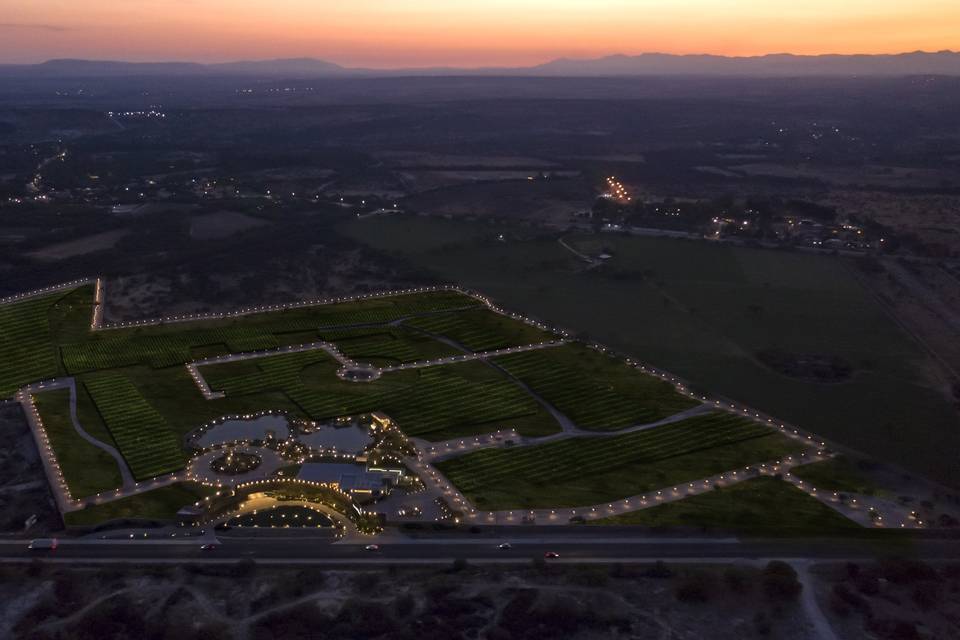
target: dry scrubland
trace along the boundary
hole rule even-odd
[[[492,640],[566,638],[577,640],[632,637],[671,637],[679,640],[765,638],[814,640],[814,624],[799,598],[800,585],[790,567],[737,566],[689,567],[666,565],[588,566],[549,566],[534,561],[532,566],[471,566],[461,562],[446,567],[339,570],[319,568],[271,569],[244,562],[214,566],[111,568],[94,569],[47,567],[41,564],[0,568],[0,636],[37,640],[104,640],[135,637],[147,640],[296,639],[385,639],[450,640],[484,638]]]

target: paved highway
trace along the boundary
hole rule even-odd
[[[768,540],[633,538],[584,539],[571,537],[503,539],[430,538],[377,541],[380,551],[367,551],[364,544],[333,543],[325,537],[300,535],[238,536],[230,533],[222,537],[214,550],[204,550],[200,546],[212,540],[208,537],[186,540],[62,540],[55,551],[30,551],[26,541],[0,541],[0,562],[23,562],[37,558],[57,562],[97,563],[134,562],[184,563],[191,562],[232,562],[249,558],[263,564],[448,563],[458,558],[481,562],[528,562],[550,550],[559,553],[561,562],[649,562],[657,560],[686,561],[759,560],[773,558],[816,560],[867,559],[884,555],[893,555],[952,560],[960,558],[960,546],[952,539],[924,539],[884,544],[877,541],[852,540]],[[513,547],[504,551],[497,546],[508,539]]]

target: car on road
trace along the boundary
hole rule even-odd
[[[512,546],[510,542],[504,542],[499,545],[498,544],[498,549],[503,550],[508,550],[512,549]]]
[[[214,543],[206,543],[202,545],[201,545],[200,549],[204,551],[209,551],[214,550],[218,548],[218,545]]]
[[[41,538],[32,540],[28,545],[28,549],[34,551],[52,551],[56,549],[58,545],[58,540],[55,538]]]
[[[370,552],[376,552],[380,551],[380,546],[376,544],[369,544],[364,547],[364,550]]]
[[[560,557],[560,556],[557,552],[553,551],[547,551],[544,555],[545,560],[546,559],[555,559]]]

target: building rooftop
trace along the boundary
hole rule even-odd
[[[297,478],[304,480],[338,485],[343,492],[369,492],[382,490],[395,475],[381,471],[371,471],[360,465],[348,463],[334,463],[321,462],[317,463],[306,463],[302,465]]]

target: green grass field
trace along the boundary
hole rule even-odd
[[[579,344],[570,344],[559,347],[500,356],[494,359],[496,363],[532,389],[583,429],[602,431],[609,431],[656,421],[698,405],[696,401],[679,394],[670,383],[638,371],[615,359]]]
[[[470,362],[383,374],[380,379],[367,383],[353,383],[340,380],[335,374],[340,365],[322,350],[260,358],[256,360],[203,367],[202,371],[212,388],[226,392],[226,400],[251,394],[282,391],[305,415],[317,420],[373,411],[384,411],[395,420],[407,435],[437,440],[492,431],[502,428],[516,428],[526,435],[544,435],[558,431],[560,427],[535,401],[518,386],[482,363]]]
[[[133,475],[136,479],[141,480],[176,471],[183,467],[184,461],[179,441],[174,433],[169,429],[163,416],[147,402],[130,380],[121,374],[114,372],[104,372],[83,377],[83,382]]]
[[[459,354],[457,350],[443,343],[405,328],[387,327],[379,328],[344,330],[324,330],[319,333],[322,339],[334,343],[343,354],[356,361],[384,366],[388,366],[422,360],[429,360]],[[457,312],[450,315],[461,315]]]
[[[177,513],[182,507],[193,504],[199,499],[213,494],[216,490],[200,485],[181,483],[152,490],[147,492],[94,506],[66,514],[65,521],[68,526],[95,526],[107,521],[124,519],[169,521],[174,519]]]
[[[755,463],[764,462],[803,451],[802,445],[751,420],[717,412],[642,431],[606,437],[572,438],[546,444],[518,448],[488,449],[440,462],[437,467],[480,509],[542,508],[588,506],[702,478]]]
[[[56,376],[58,368],[54,339],[51,333],[49,317],[52,308],[64,294],[59,293],[35,298],[11,304],[0,305],[0,398],[11,395],[24,384]]]
[[[85,335],[81,339],[63,344],[61,348],[63,362],[67,372],[74,374],[98,370],[143,365],[159,368],[190,362],[202,350],[203,357],[275,348],[281,345],[315,341],[334,329],[359,325],[382,324],[428,312],[476,307],[480,304],[474,299],[455,292],[441,291],[367,299],[330,305],[323,305],[257,313],[240,317],[112,330]],[[411,343],[419,344],[425,341],[411,339]]]
[[[496,358],[495,366],[479,361],[388,373],[370,383],[350,383],[335,376],[340,364],[321,350],[202,367],[212,388],[226,392],[226,399],[205,400],[183,365],[195,359],[321,340],[332,341],[351,358],[384,366],[457,354],[444,338],[478,351],[554,339],[550,334],[483,309],[475,299],[451,291],[397,296],[222,319],[94,332],[89,332],[92,287],[0,307],[0,390],[12,391],[34,380],[68,374],[77,376],[79,420],[93,436],[118,448],[139,480],[183,468],[183,435],[218,417],[274,409],[318,420],[373,411],[390,414],[407,434],[435,441],[512,428],[527,436],[554,434],[561,427],[513,376],[586,430],[611,431],[655,421],[696,405],[668,384],[579,343]],[[686,376],[705,388],[752,401],[757,388],[766,394],[754,404],[828,435],[858,435],[866,415],[875,418],[874,448],[898,445],[908,457],[930,449],[927,443],[890,423],[908,424],[906,406],[928,431],[937,432],[938,405],[920,392],[922,379],[910,371],[923,360],[848,281],[832,282],[831,263],[796,256],[684,243],[650,244],[643,238],[601,238],[614,257],[604,268],[588,271],[553,240],[511,236],[508,242],[491,241],[481,235],[450,233],[447,244],[434,249],[420,241],[417,256],[470,286],[496,294],[505,305],[555,321]],[[607,502],[799,452],[803,446],[753,422],[718,412],[635,433],[569,439],[536,446],[480,451],[441,463],[442,470],[482,509],[573,507]],[[76,438],[61,396],[50,395],[40,402],[71,490],[79,497],[118,486],[120,476],[112,457]],[[836,354],[855,366],[851,381],[830,385],[796,381],[767,370],[755,358],[756,351],[771,347],[790,352]],[[173,487],[73,514],[67,520],[78,524],[134,515],[164,519],[191,500],[192,490]],[[840,468],[810,466],[820,485],[855,481]],[[890,398],[882,415],[866,398]],[[956,434],[943,432],[943,449]]]
[[[881,489],[869,479],[865,473],[858,469],[853,462],[842,456],[800,467],[792,471],[793,475],[819,489],[823,490],[871,495],[880,495],[888,492]]]
[[[928,373],[937,368],[930,357],[886,315],[882,306],[856,281],[854,264],[842,258],[690,241],[609,234],[569,237],[567,241],[588,251],[604,246],[613,256],[602,268],[589,270],[551,237],[537,237],[527,228],[399,216],[352,221],[340,228],[346,235],[445,279],[482,291],[506,307],[540,317],[682,376],[695,386],[748,404],[881,459],[896,462],[949,485],[960,487],[960,468],[946,452],[960,450],[957,409]],[[843,358],[855,372],[847,382],[828,384],[795,379],[769,369],[756,355],[766,349]],[[506,242],[495,240],[503,232]]]
[[[747,536],[828,536],[863,531],[862,527],[783,480],[770,477],[758,477],[710,492],[689,497],[682,500],[607,518],[588,521],[591,525],[632,525],[688,529],[717,533],[721,532]]]
[[[471,311],[424,316],[405,321],[404,325],[448,338],[475,352],[494,350],[514,346],[519,346],[549,341],[557,337],[552,334],[522,322],[504,316],[488,309],[479,309]]]
[[[441,437],[467,434],[509,417],[525,430],[539,435],[557,428],[540,408],[505,379],[487,380],[475,385],[469,376],[454,375],[448,380],[431,373],[402,377],[360,391],[348,388],[336,378],[330,360],[309,353],[264,360],[259,364],[236,365],[229,379],[230,399],[212,403],[202,397],[182,365],[195,359],[321,340],[334,341],[351,358],[386,365],[453,355],[457,350],[418,331],[386,323],[442,312],[469,312],[481,306],[477,300],[454,291],[423,292],[257,313],[238,317],[91,332],[89,326],[93,305],[93,286],[85,286],[0,307],[0,393],[8,395],[27,383],[66,374],[78,376],[78,415],[92,435],[117,447],[139,480],[182,468],[180,436],[221,415],[272,409],[287,410],[306,417],[332,417],[345,412],[382,408],[382,398],[393,397],[391,408],[403,414],[399,394],[408,392],[424,413],[408,411],[403,415],[413,433]],[[60,430],[55,443],[69,468],[81,467],[85,458],[97,469],[107,460],[100,450],[69,446],[69,430]],[[88,483],[74,481],[80,494],[109,483],[110,470],[104,470],[105,479],[92,470]],[[302,382],[300,373],[315,364],[309,385]],[[455,394],[462,396],[462,411],[449,400]],[[510,320],[497,327],[509,333]]]
[[[83,439],[75,430],[71,421],[69,401],[70,393],[69,389],[58,389],[34,395],[34,400],[44,425],[45,430],[57,455],[58,462],[73,498],[83,498],[120,487],[123,482],[115,460],[106,452]]]

